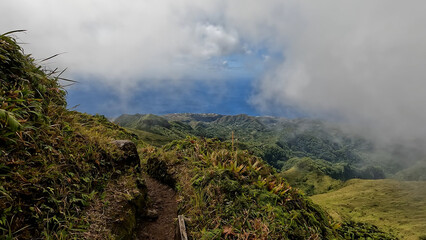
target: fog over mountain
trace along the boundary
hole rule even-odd
[[[49,63],[54,66],[69,67],[68,76],[77,79],[85,79],[82,83],[101,84],[122,98],[123,106],[130,103],[127,99],[138,89],[161,88],[174,88],[178,91],[201,81],[208,86],[222,86],[218,82],[229,82],[242,75],[248,76],[252,80],[246,83],[253,86],[248,101],[262,113],[273,115],[285,106],[295,107],[314,116],[325,117],[332,116],[368,132],[375,138],[388,141],[393,139],[420,142],[421,149],[426,135],[425,85],[426,67],[426,30],[423,25],[426,21],[426,3],[420,0],[406,1],[340,1],[336,0],[318,1],[275,0],[257,1],[252,0],[218,1],[169,0],[155,1],[103,1],[3,0],[0,4],[0,14],[2,18],[1,32],[17,29],[27,29],[28,33],[19,36],[22,42],[29,43],[24,48],[36,56],[49,56],[59,52],[67,52]]]
[[[369,130],[384,137],[413,139],[424,138],[426,132],[423,124],[426,119],[426,111],[423,103],[425,99],[425,79],[426,73],[423,63],[426,59],[426,31],[422,29],[421,24],[426,19],[422,13],[426,8],[426,4],[414,1],[407,3],[391,1],[377,1],[373,2],[359,1],[349,3],[330,1],[318,3],[300,4],[300,16],[303,21],[291,34],[285,36],[288,46],[285,52],[286,59],[265,75],[259,82],[259,94],[253,99],[261,106],[267,108],[270,101],[283,102],[290,102],[304,109],[324,114],[337,113],[346,120],[370,128]]]

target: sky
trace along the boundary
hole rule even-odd
[[[0,32],[25,28],[26,33],[17,35],[25,50],[39,60],[57,53],[64,53],[46,63],[48,67],[68,68],[65,76],[80,82],[67,89],[69,106],[85,112],[102,114],[112,117],[125,113],[212,112],[226,114],[274,115],[290,117],[307,116],[328,118],[334,116],[382,139],[426,139],[426,66],[426,2],[421,0],[398,1],[394,0],[357,1],[327,0],[319,1],[297,0],[146,0],[142,1],[130,0],[124,2],[108,0],[0,0]]]

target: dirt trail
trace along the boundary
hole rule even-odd
[[[136,233],[136,240],[173,240],[175,235],[175,224],[177,216],[177,209],[176,194],[174,190],[168,186],[167,186],[148,176],[144,176],[148,189],[148,194],[149,198],[152,202],[152,206],[150,207],[151,215],[152,219],[141,219],[138,223],[139,226]],[[153,213],[152,209],[157,212],[157,214]],[[159,215],[157,219],[155,215]]]

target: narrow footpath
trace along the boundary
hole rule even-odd
[[[144,176],[147,185],[149,198],[151,202],[151,205],[149,209],[148,218],[139,220],[138,225],[139,226],[136,232],[136,240],[173,240],[175,236],[175,226],[177,215],[177,210],[176,193],[173,189],[146,175]]]

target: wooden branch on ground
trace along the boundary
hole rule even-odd
[[[183,215],[178,215],[178,220],[177,229],[176,233],[177,232],[175,239],[178,240],[188,240],[186,230],[185,224],[184,217]]]

